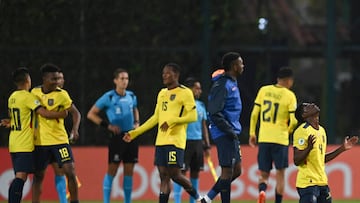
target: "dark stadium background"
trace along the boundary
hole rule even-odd
[[[138,1],[108,0],[104,1],[84,0],[65,1],[61,0],[0,0],[0,118],[7,117],[7,99],[14,87],[11,81],[11,73],[16,67],[25,66],[31,70],[34,87],[41,83],[39,69],[43,63],[52,62],[63,69],[65,76],[65,87],[83,115],[80,130],[81,138],[75,145],[82,146],[107,144],[106,132],[85,119],[87,112],[98,97],[112,87],[112,71],[120,67],[129,70],[131,83],[128,88],[137,94],[141,121],[145,121],[153,112],[156,94],[162,86],[161,73],[164,64],[174,61],[183,67],[182,79],[188,76],[194,76],[201,79],[203,86],[203,100],[205,101],[212,71],[220,67],[220,58],[226,51],[239,51],[245,62],[245,73],[238,79],[244,105],[241,119],[244,129],[242,135],[242,143],[247,143],[249,119],[253,101],[260,86],[274,82],[276,71],[282,66],[290,66],[294,68],[296,79],[294,89],[299,102],[308,101],[318,103],[321,108],[321,120],[327,129],[330,143],[340,143],[345,135],[359,132],[360,96],[360,15],[358,10],[360,1],[352,0],[301,1],[293,0],[222,0],[174,1],[162,0],[154,1],[144,0]],[[153,144],[156,131],[152,130],[140,138],[141,144]],[[8,130],[0,128],[0,146],[7,146],[8,138]],[[268,22],[262,30],[258,27],[261,16]]]

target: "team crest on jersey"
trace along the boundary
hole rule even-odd
[[[305,140],[302,138],[298,140],[298,144],[301,146],[305,144]]]
[[[40,105],[41,104],[39,100],[35,100],[34,102],[36,105]]]
[[[170,101],[172,101],[176,98],[176,94],[172,94],[171,96],[170,94]]]
[[[48,105],[50,106],[54,105],[54,99],[48,99]]]

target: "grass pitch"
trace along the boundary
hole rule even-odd
[[[340,203],[351,203],[360,202],[360,200],[333,200],[333,202]],[[256,200],[248,201],[238,200],[233,200],[232,203],[255,203],[258,201]],[[156,201],[132,201],[132,203],[158,203],[157,199]],[[79,201],[82,203],[102,203],[102,201]],[[287,201],[283,201],[283,203],[298,203],[298,200],[289,200]],[[42,201],[42,203],[58,203],[58,201]],[[114,200],[111,202],[116,203],[120,203],[124,201],[120,200]],[[221,201],[211,201],[214,203],[221,203]],[[24,203],[32,203],[29,201],[24,201]],[[173,200],[170,200],[169,203],[173,203]],[[189,201],[185,200],[184,203],[188,202]],[[271,202],[273,201],[271,200],[267,200]]]

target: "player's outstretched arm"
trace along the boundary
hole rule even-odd
[[[325,163],[330,161],[337,157],[339,155],[343,152],[350,149],[359,142],[359,137],[357,136],[353,136],[349,138],[349,136],[348,135],[345,139],[343,144],[333,151],[326,153],[325,158]]]
[[[129,143],[129,141],[130,143],[132,139],[131,138],[129,134],[128,133],[124,133],[126,134],[123,136],[123,139],[124,141]]]
[[[343,145],[344,145],[345,150],[349,150],[350,149],[355,145],[358,143],[359,139],[359,137],[357,136],[353,136],[349,138],[349,136],[347,136],[344,141]]]

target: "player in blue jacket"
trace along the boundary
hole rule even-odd
[[[226,203],[230,202],[231,182],[241,174],[241,161],[239,136],[241,131],[241,125],[239,121],[242,108],[240,93],[237,82],[237,76],[241,75],[244,69],[243,61],[239,53],[233,52],[229,52],[224,55],[222,59],[222,65],[224,69],[224,73],[213,78],[213,83],[208,98],[208,108],[210,124],[209,130],[212,138],[217,148],[218,157],[221,168],[221,174],[219,178],[208,193],[201,199],[200,203],[206,203],[211,201],[220,192],[222,203]]]

